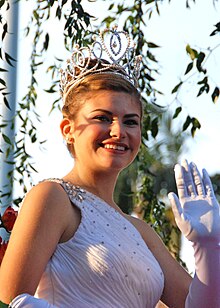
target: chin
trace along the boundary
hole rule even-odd
[[[106,168],[105,169],[109,170],[107,171],[112,170],[114,170],[118,172],[120,172],[124,169],[128,167],[132,162],[127,162],[129,163],[124,164],[126,163],[121,164],[119,163],[114,163],[106,165]]]
[[[100,171],[102,170],[106,172],[112,171],[114,170],[118,172],[122,171],[124,169],[130,165],[133,162],[134,158],[132,159],[125,159],[125,157],[120,159],[119,160],[119,156],[117,159],[113,158],[115,159],[101,157],[99,161],[97,163],[97,168],[98,170],[100,167]],[[98,166],[99,164],[99,168]]]

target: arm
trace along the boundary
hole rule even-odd
[[[48,182],[44,182],[33,188],[27,195],[25,199],[20,212],[15,223],[10,239],[8,247],[0,269],[0,300],[7,304],[14,298],[20,294],[25,293],[34,295],[43,272],[49,259],[53,253],[58,243],[65,232],[69,214],[68,209],[70,208],[69,204],[69,200],[62,188],[59,184]]]
[[[206,170],[203,170],[203,179],[194,163],[189,165],[185,160],[182,166],[177,165],[175,168],[175,174],[179,199],[172,192],[169,196],[173,210],[177,225],[188,240],[193,242],[195,261],[195,267],[196,269],[195,276],[190,286],[190,289],[186,300],[185,307],[190,308],[198,307],[203,308],[209,307],[216,308],[220,307],[220,220],[220,212],[219,205],[215,197],[211,183]]]

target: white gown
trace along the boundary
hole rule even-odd
[[[48,263],[40,281],[35,297],[42,298],[54,305],[60,308],[106,308],[110,307],[119,308],[151,308],[155,307],[161,296],[164,285],[164,276],[158,263],[146,245],[137,229],[125,218],[118,212],[104,201],[93,194],[60,179],[49,179],[49,181],[53,181],[61,184],[67,193],[72,203],[80,209],[81,213],[81,222],[76,232],[72,238],[66,242],[58,244],[56,249]]]

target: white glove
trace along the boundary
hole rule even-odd
[[[175,174],[177,189],[179,198],[173,193],[168,194],[177,225],[186,238],[193,242],[196,273],[191,285],[189,293],[186,300],[186,307],[203,308],[220,308],[220,210],[219,205],[214,194],[211,182],[206,170],[203,168],[203,179],[201,176],[195,164],[191,162],[189,166],[186,160],[181,165],[175,165]]]
[[[35,298],[35,297],[25,293],[20,295],[19,295],[15,298],[12,301],[9,305],[9,307],[14,308],[57,308],[57,307],[53,305],[48,303],[46,300],[42,299]]]

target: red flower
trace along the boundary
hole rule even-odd
[[[1,263],[3,258],[8,244],[8,242],[4,242],[0,236],[0,265]]]
[[[11,231],[13,227],[18,214],[18,212],[14,210],[10,205],[5,211],[2,217],[1,218],[2,223],[3,227],[5,227],[8,232],[10,232]]]

